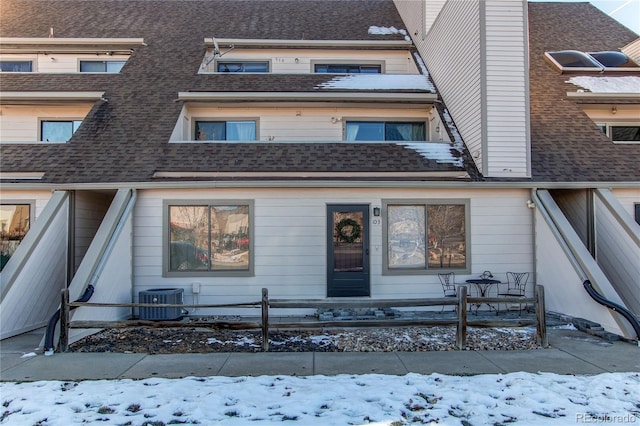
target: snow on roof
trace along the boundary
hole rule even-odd
[[[630,76],[615,77],[577,76],[575,77],[571,77],[567,82],[583,88],[595,93],[640,93],[640,77]]]
[[[407,31],[403,29],[398,29],[394,27],[386,27],[370,26],[368,30],[368,34],[377,35],[386,35],[399,34],[404,35],[405,41],[412,41],[408,35]]]
[[[463,165],[463,161],[462,156],[455,156],[454,152],[458,150],[449,143],[431,142],[405,142],[397,144],[414,150],[416,152],[425,158],[435,161],[440,164],[450,164],[462,167]]]
[[[385,74],[351,74],[333,77],[330,81],[317,85],[316,88],[323,89],[345,89],[368,90],[425,90],[435,93],[435,88],[425,75]]]

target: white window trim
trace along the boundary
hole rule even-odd
[[[216,59],[214,62],[214,68],[212,73],[219,74],[268,74],[272,72],[272,63],[270,59],[245,59],[237,58],[232,59],[230,58],[228,59]],[[225,63],[267,63],[267,72],[218,72],[218,65]]]
[[[255,142],[260,142],[260,131],[259,133],[260,122],[258,117],[208,117],[192,117],[190,121],[190,127],[189,132],[190,142],[197,143],[222,143]],[[197,140],[195,135],[196,127],[196,122],[200,121],[213,122],[235,122],[233,121],[251,122],[255,122],[256,139],[253,141],[233,141],[225,140]]]
[[[347,59],[341,60],[322,60],[318,59],[316,60],[311,60],[310,65],[310,72],[314,74],[318,74],[315,71],[315,66],[327,64],[328,65],[362,65],[366,66],[371,65],[378,65],[382,68],[380,74],[386,74],[386,61],[374,60],[351,60]],[[336,74],[334,73],[325,73],[328,74]]]
[[[605,135],[615,144],[640,144],[640,141],[616,141],[612,139],[611,132],[611,127],[622,126],[636,127],[640,127],[640,121],[597,121],[596,124],[598,126],[604,126],[606,131],[605,130]]]
[[[69,122],[80,121],[82,126],[84,119],[83,117],[78,118],[68,117],[38,117],[37,124],[38,139],[36,143],[43,144],[61,144],[68,143],[71,138],[66,141],[47,141],[43,140],[42,133],[42,122]],[[74,132],[71,134],[73,138],[73,136]]]
[[[430,122],[429,118],[415,117],[417,118],[389,118],[361,117],[342,117],[343,129],[342,128],[343,140],[350,143],[373,142],[371,141],[347,141],[347,122],[365,122],[378,123],[380,122],[385,123],[389,122],[394,123],[400,123],[404,122],[411,123],[424,123],[425,127],[425,141],[411,141],[414,142],[427,142],[429,139],[429,126]],[[393,143],[404,142],[402,141],[390,141],[384,140],[378,142]]]

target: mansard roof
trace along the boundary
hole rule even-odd
[[[3,173],[35,171],[44,173],[43,183],[104,183],[156,181],[163,172],[222,172],[226,173],[259,172],[281,174],[289,171],[326,173],[347,172],[387,175],[400,172],[478,177],[472,161],[441,161],[408,146],[394,144],[298,143],[276,144],[172,144],[169,140],[184,103],[179,100],[179,94],[189,92],[288,93],[362,93],[368,90],[322,86],[335,76],[279,74],[226,75],[198,73],[207,47],[205,40],[214,37],[228,39],[390,41],[404,41],[406,36],[399,31],[368,31],[371,26],[400,29],[405,28],[392,0],[169,0],[165,1],[129,0],[67,1],[63,0],[3,0],[0,4],[0,37],[41,38],[51,34],[60,38],[143,38],[145,44],[134,48],[131,57],[119,74],[48,74],[14,73],[2,75],[2,91],[103,91],[106,101],[98,101],[69,142],[62,144],[6,144],[2,146],[1,168]],[[417,88],[379,88],[368,92],[422,95],[430,102],[437,98],[428,84]],[[451,154],[462,158],[468,154],[461,146]]]

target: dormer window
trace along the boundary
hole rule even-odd
[[[269,72],[269,61],[217,61],[217,72],[240,73],[265,73]]]
[[[426,126],[425,122],[395,122],[373,121],[348,121],[346,124],[346,131],[345,140],[350,141],[426,141]]]
[[[597,125],[614,143],[640,143],[640,123],[601,123]]]
[[[80,72],[91,73],[119,73],[125,64],[126,61],[80,61]]]
[[[198,141],[252,141],[256,140],[256,121],[222,121],[196,120],[194,128],[194,139]]]
[[[381,65],[373,65],[351,64],[314,64],[314,73],[324,73],[347,74],[361,73],[374,74],[379,74],[383,71]]]
[[[66,142],[71,138],[73,134],[79,127],[82,122],[81,120],[41,120],[41,135],[40,140],[47,142]]]
[[[2,60],[0,63],[0,71],[5,72],[33,72],[33,66],[32,61],[18,60]]]

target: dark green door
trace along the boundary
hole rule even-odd
[[[328,205],[327,210],[327,297],[343,297],[370,296],[369,234],[369,205]]]

